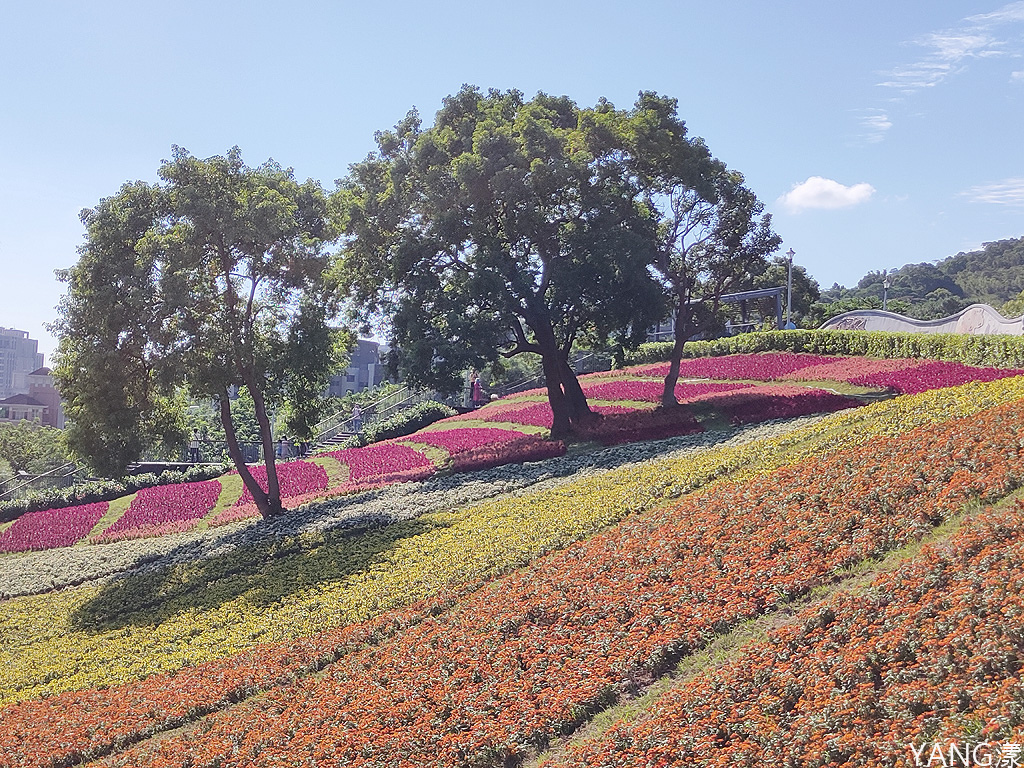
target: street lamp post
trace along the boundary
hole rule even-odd
[[[891,278],[889,274],[885,274],[883,282],[883,311],[887,311],[887,293],[892,284]]]
[[[792,276],[793,258],[795,254],[794,250],[791,248],[787,251],[786,255],[788,259],[788,277],[787,300],[787,320],[786,324],[787,330],[792,324],[791,320],[792,304]]]

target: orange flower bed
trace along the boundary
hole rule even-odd
[[[945,547],[930,547],[900,569],[879,578],[865,594],[844,593],[802,615],[800,623],[774,632],[727,666],[697,678],[661,697],[647,714],[635,723],[617,725],[599,740],[571,750],[550,768],[575,766],[778,765],[827,766],[952,765],[951,748],[960,754],[984,743],[977,765],[1008,765],[1009,745],[1024,742],[1024,684],[1020,677],[1024,647],[1024,505],[1017,503],[1012,510],[980,515]]]
[[[829,581],[836,571],[915,539],[976,495],[1001,495],[1021,483],[1020,450],[1024,433],[1013,404],[966,419],[929,427],[791,467],[742,484],[723,484],[674,505],[629,519],[612,530],[547,557],[460,600],[449,610],[410,626],[384,642],[342,655],[322,676],[301,678],[207,717],[195,730],[131,748],[109,760],[115,765],[230,766],[297,764],[397,766],[499,764],[577,724],[639,678],[656,674],[734,623],[771,610],[781,601]],[[115,727],[112,712],[68,706],[53,721],[53,740],[68,744],[60,720],[95,734]],[[45,731],[47,719],[26,704],[20,732],[5,710],[0,722],[0,744],[7,755],[21,752],[17,733]],[[153,691],[151,710],[164,705],[159,691]]]

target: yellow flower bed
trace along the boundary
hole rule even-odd
[[[435,593],[444,585],[480,581],[522,565],[542,554],[588,536],[634,512],[704,486],[728,474],[764,473],[775,467],[924,424],[968,415],[1000,403],[1024,398],[1024,377],[924,393],[836,414],[779,438],[740,446],[724,446],[617,470],[554,488],[493,500],[458,510],[433,513],[356,536],[330,533],[268,544],[265,565],[238,576],[236,554],[173,569],[169,574],[136,576],[104,587],[91,586],[0,602],[0,704],[76,689],[111,685],[229,655],[257,644],[303,636],[362,619]],[[151,623],[117,624],[122,605],[133,605],[136,615],[151,616]],[[90,627],[84,620],[96,616],[96,605],[106,606],[107,628]]]

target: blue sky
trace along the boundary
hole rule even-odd
[[[459,2],[267,2],[87,3],[0,0],[0,325],[29,331],[49,358],[55,344],[45,329],[64,290],[52,272],[72,264],[84,233],[77,214],[133,179],[156,180],[156,169],[175,143],[204,158],[238,145],[251,166],[272,158],[329,187],[373,148],[373,132],[392,126],[415,105],[428,123],[442,99],[464,84],[568,96],[585,106],[604,96],[620,107],[630,107],[641,89],[675,96],[692,135],[702,136],[714,155],[741,172],[774,217],[775,229],[822,286],[854,283],[866,271],[943,258],[993,240],[1024,236],[1024,2],[823,2],[819,0],[767,2]]]

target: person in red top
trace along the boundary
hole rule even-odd
[[[487,400],[486,396],[484,393],[480,378],[478,373],[474,371],[471,378],[471,399],[474,408],[480,408]]]

